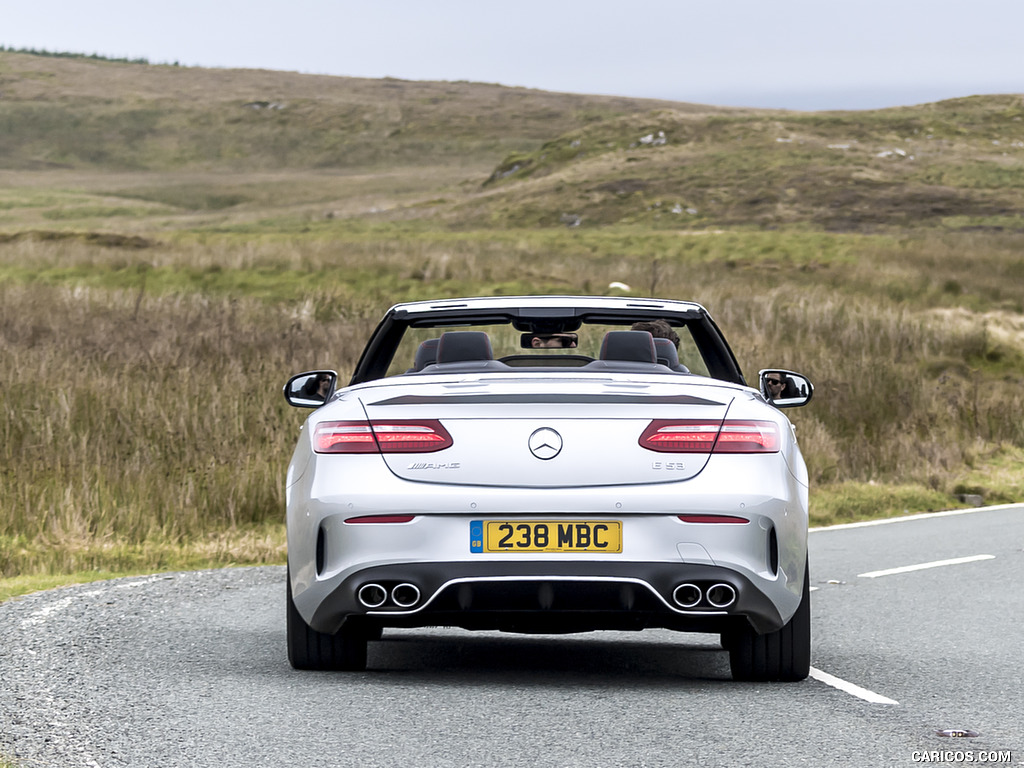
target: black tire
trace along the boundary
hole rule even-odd
[[[811,638],[810,622],[809,574],[805,565],[804,583],[801,602],[791,620],[777,631],[759,635],[750,627],[723,636],[723,646],[729,651],[731,672],[735,681],[775,681],[794,682],[803,680],[809,675]]]
[[[357,671],[365,670],[367,661],[367,633],[354,621],[348,622],[334,635],[317,632],[304,621],[294,605],[289,574],[287,585],[287,646],[289,663],[296,670],[334,670]]]

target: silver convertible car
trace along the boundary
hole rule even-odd
[[[536,633],[657,628],[719,634],[735,680],[802,680],[809,673],[810,619],[807,552],[808,478],[793,427],[780,409],[807,404],[814,390],[806,377],[789,370],[765,369],[755,388],[748,385],[729,346],[707,311],[696,303],[613,297],[531,296],[473,298],[407,303],[390,308],[370,338],[347,386],[339,387],[334,371],[312,371],[293,376],[283,390],[290,405],[310,409],[287,472],[287,646],[293,668],[357,670],[366,667],[367,647],[386,628],[440,626]]]

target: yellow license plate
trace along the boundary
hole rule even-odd
[[[471,522],[471,551],[491,553],[506,552],[532,552],[569,553],[578,552],[601,553],[622,553],[622,521],[574,521],[532,520],[526,521],[478,520]]]

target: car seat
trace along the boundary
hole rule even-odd
[[[438,338],[424,340],[416,350],[413,367],[410,372],[417,372],[422,370],[426,366],[435,363],[437,358],[437,350],[440,339]]]
[[[654,338],[654,342],[658,363],[663,365],[676,372],[689,373],[689,369],[679,362],[678,355],[675,345],[670,339],[664,338]]]
[[[600,359],[606,361],[621,361],[651,363],[657,363],[657,356],[652,335],[646,331],[630,331],[609,331],[604,337],[599,355]]]
[[[478,361],[488,361],[494,359],[490,339],[486,333],[477,331],[443,332],[438,342],[436,362],[440,364],[457,362]]]

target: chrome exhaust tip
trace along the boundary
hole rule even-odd
[[[732,585],[725,583],[717,583],[710,587],[707,591],[706,595],[708,603],[712,606],[720,609],[729,607],[736,602],[737,596],[736,590]]]
[[[369,583],[361,586],[357,592],[357,598],[363,607],[371,609],[380,607],[387,601],[387,592],[381,585],[374,583]]]
[[[410,608],[419,602],[421,595],[419,588],[413,584],[409,583],[402,583],[397,585],[392,589],[391,598],[394,604],[402,608]]]
[[[690,583],[685,583],[677,586],[672,594],[673,601],[679,606],[683,608],[692,608],[697,606],[700,602],[702,598],[702,591],[697,585]]]

